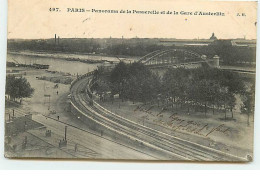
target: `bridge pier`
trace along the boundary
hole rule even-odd
[[[208,65],[211,67],[215,68],[219,68],[220,66],[219,65],[219,61],[220,57],[217,55],[216,55],[211,59],[207,60]]]

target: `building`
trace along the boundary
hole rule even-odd
[[[217,40],[217,38],[213,32],[212,35],[210,38],[210,40]]]

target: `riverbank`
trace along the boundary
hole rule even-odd
[[[123,60],[127,62],[130,62],[138,59],[138,57],[122,56],[114,56],[102,54],[84,53],[70,53],[62,52],[64,53],[56,52],[57,53],[50,52],[46,52],[36,51],[38,52],[32,51],[8,51],[7,54],[20,55],[28,56],[41,57],[50,57],[56,59],[62,59],[68,61],[77,61],[85,63],[93,64],[95,63],[114,62],[118,62],[121,60]]]

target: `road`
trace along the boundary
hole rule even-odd
[[[67,130],[67,134],[68,146],[62,150],[70,154],[75,158],[79,158],[102,159],[139,159],[150,160],[155,158],[146,154],[137,151],[120,144],[119,144],[96,135],[86,130],[67,123],[62,122],[52,118],[45,117],[41,115],[36,115],[32,118],[36,121],[41,123],[46,126],[48,130],[51,130],[54,135],[51,136],[51,141],[43,135],[37,130],[32,130],[28,132],[55,146],[58,146],[58,141],[64,139],[64,130],[65,126],[68,126]],[[73,151],[75,144],[78,144],[82,148],[80,154],[78,154]]]
[[[143,144],[143,148],[151,148],[154,153],[160,152],[165,154],[166,158],[165,159],[179,160],[202,161],[241,161],[239,162],[247,161],[243,158],[237,157],[208,147],[197,144],[163,133],[128,120],[124,118],[110,112],[99,105],[95,101],[93,106],[89,105],[90,98],[84,91],[86,88],[88,83],[89,77],[76,81],[73,85],[71,89],[71,99],[72,103],[78,110],[82,114],[87,118],[92,120],[98,124],[103,126],[110,130],[114,131],[121,135],[125,136],[129,140],[129,145],[133,145],[130,141],[138,141]]]
[[[64,109],[67,104],[66,102],[69,91],[69,86],[67,85],[60,84],[58,89],[53,88],[55,84],[51,82],[37,79],[34,77],[41,75],[38,70],[35,74],[27,74],[27,80],[30,82],[31,86],[35,88],[35,91],[33,95],[30,99],[24,101],[24,106],[19,109],[15,109],[15,114],[20,115],[28,114],[30,111],[33,115],[33,120],[38,122],[44,125],[47,129],[52,131],[52,138],[45,138],[45,129],[43,132],[38,129],[27,131],[39,139],[55,147],[58,147],[58,142],[64,138],[64,127],[68,125],[68,134],[67,132],[68,145],[66,148],[62,148],[62,151],[67,153],[71,158],[108,159],[130,159],[128,160],[139,159],[149,160],[158,159],[154,157],[144,153],[133,149],[119,143],[104,138],[96,134],[92,131],[89,131],[87,126],[77,119],[73,118],[72,114],[68,112]],[[46,101],[42,98],[46,92],[51,95],[50,110],[54,110],[57,112],[54,114],[49,114],[48,105],[43,102]],[[74,145],[78,143],[81,154],[73,152]],[[63,157],[62,154],[58,155],[53,154],[54,158]],[[61,116],[60,117],[59,122],[57,119],[57,115]],[[46,157],[49,157],[49,155],[42,154]],[[57,94],[57,89],[60,94]],[[65,158],[68,158],[66,154]],[[40,154],[37,155],[41,156]]]

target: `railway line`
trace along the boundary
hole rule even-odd
[[[74,107],[85,117],[91,119],[96,123],[103,126],[108,129],[113,131],[128,138],[130,143],[137,141],[143,145],[159,151],[165,153],[173,158],[176,158],[180,160],[195,161],[231,161],[242,162],[246,161],[246,159],[231,155],[218,150],[184,140],[156,130],[147,127],[136,123],[129,120],[113,113],[105,109],[97,103],[90,98],[91,96],[89,91],[87,94],[86,90],[90,90],[88,86],[92,75],[88,75],[74,82],[71,88],[71,102]]]

